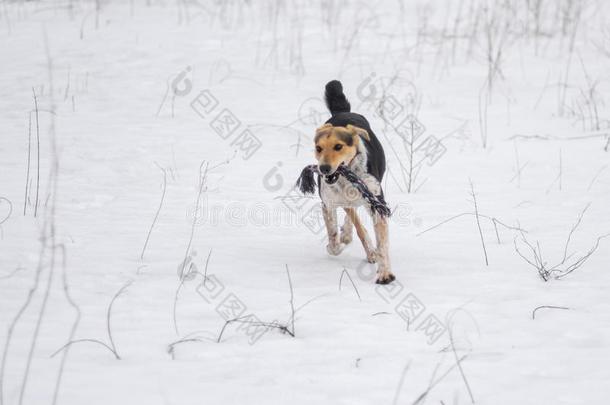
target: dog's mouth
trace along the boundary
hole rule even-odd
[[[339,175],[338,171],[335,171],[334,173],[330,175],[324,176],[324,179],[327,184],[332,184],[336,183],[339,177]]]
[[[329,175],[324,176],[324,179],[327,184],[332,184],[336,183],[339,177],[344,170],[346,166],[346,164],[345,163],[341,163],[333,173]]]

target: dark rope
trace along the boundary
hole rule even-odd
[[[317,170],[317,165],[308,165],[302,170],[301,174],[297,180],[296,184],[302,193],[307,194],[311,194],[315,193],[316,187],[316,182],[314,176],[315,173],[319,174]]]
[[[377,212],[381,217],[388,217],[391,215],[391,211],[384,199],[382,195],[374,195],[360,178],[351,170],[345,165],[338,166],[336,173],[344,177],[359,191],[362,196],[369,204],[373,212]],[[308,165],[302,170],[301,174],[296,183],[298,188],[305,194],[314,194],[316,187],[315,174],[321,175],[318,171],[317,165]]]

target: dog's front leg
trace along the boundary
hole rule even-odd
[[[337,219],[337,214],[336,207],[332,206],[332,204],[327,205],[323,201],[322,206],[322,210],[328,236],[328,241],[327,250],[329,254],[334,256],[339,255],[346,245],[340,241],[338,230]]]
[[[388,223],[387,218],[375,213],[373,215],[374,226],[377,243],[377,256],[378,266],[376,284],[388,284],[395,280],[395,276],[392,274],[391,269],[389,255]]]
[[[352,242],[353,238],[353,231],[354,225],[349,215],[346,215],[344,221],[344,222],[341,228],[340,237],[340,242],[341,242],[347,245],[348,244]]]
[[[362,243],[369,263],[373,263],[377,262],[375,249],[369,237],[368,233],[366,229],[361,222],[357,214],[356,208],[344,208],[347,216],[355,226],[357,234]]]

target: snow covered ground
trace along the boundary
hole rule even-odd
[[[609,117],[610,8],[604,0],[331,2],[127,1],[3,1],[0,12],[0,404],[242,404],[246,403],[411,404],[605,404],[610,393],[610,238],[599,238],[610,233]],[[390,223],[390,252],[397,283],[377,287],[357,239],[338,257],[327,256],[316,199],[294,198],[292,187],[302,167],[313,162],[312,133],[328,116],[321,99],[325,82],[340,78],[354,110],[367,116],[385,148],[389,167],[384,184],[388,202],[395,211]]]

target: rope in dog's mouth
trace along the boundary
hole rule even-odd
[[[336,183],[339,177],[339,170],[336,170],[333,174],[329,175],[324,175],[324,181],[328,184],[332,184]]]
[[[305,194],[313,194],[316,189],[316,182],[314,178],[314,173],[324,177],[324,181],[330,184],[334,184],[338,179],[340,175],[344,177],[359,191],[362,196],[370,205],[373,212],[377,212],[381,217],[390,217],[391,211],[384,199],[382,195],[377,195],[373,194],[364,182],[351,170],[345,165],[340,165],[335,172],[331,175],[326,176],[319,172],[317,165],[308,165],[302,170],[301,174],[296,183],[301,192]]]

